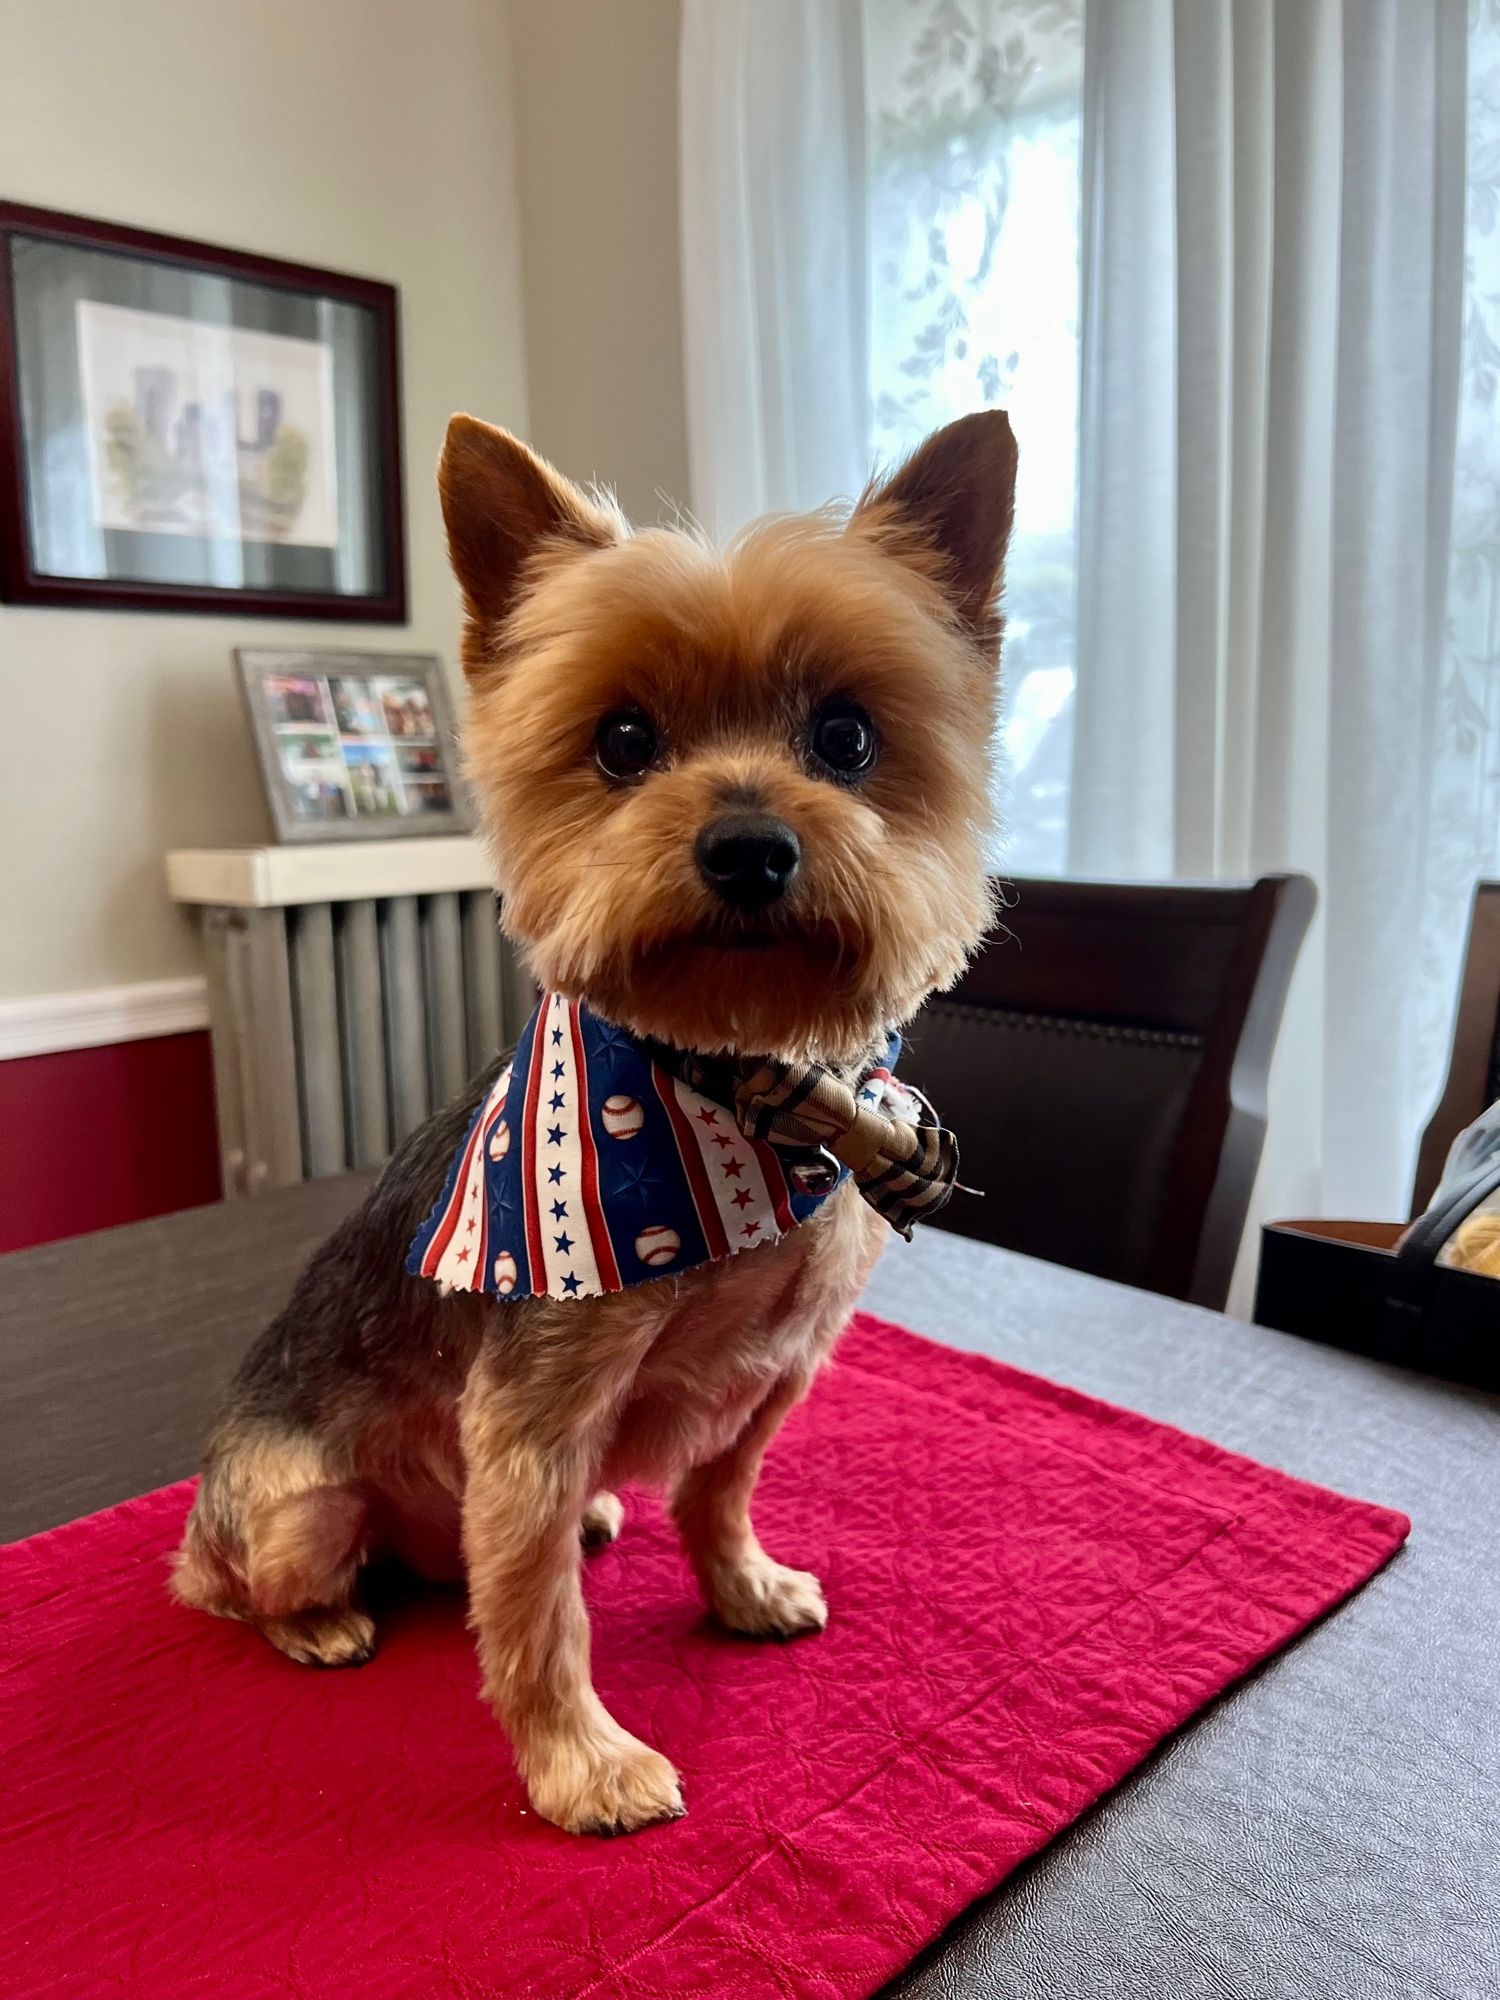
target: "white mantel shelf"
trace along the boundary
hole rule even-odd
[[[445,893],[491,887],[492,875],[483,846],[471,836],[437,836],[402,840],[184,850],[169,852],[165,860],[169,893],[178,903],[255,908]]]

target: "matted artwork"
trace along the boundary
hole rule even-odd
[[[300,841],[467,831],[470,821],[457,770],[455,738],[441,664],[435,656],[240,649],[235,657],[278,839]]]
[[[339,534],[332,349],[323,341],[198,323],[177,316],[79,300],[76,312],[94,521],[102,528],[338,548]]]

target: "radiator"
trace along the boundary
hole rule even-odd
[[[377,1167],[430,1113],[455,1097],[517,1035],[533,1002],[533,990],[501,933],[483,855],[471,840],[434,839],[321,849],[201,850],[169,856],[168,881],[177,899],[199,907],[204,942],[225,1195],[250,1195],[297,1180]]]

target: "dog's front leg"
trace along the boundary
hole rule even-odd
[[[570,1831],[617,1834],[680,1815],[684,1809],[675,1773],[667,1760],[623,1729],[607,1712],[591,1685],[589,1624],[580,1589],[580,1521],[597,1469],[600,1436],[584,1422],[566,1436],[555,1423],[537,1427],[535,1403],[524,1398],[519,1384],[490,1380],[481,1361],[464,1397],[462,1432],[467,1471],[463,1527],[472,1623],[477,1636],[485,1692],[507,1730],[533,1805],[542,1816]]]
[[[690,1471],[678,1485],[672,1509],[705,1596],[721,1621],[732,1630],[750,1636],[786,1638],[824,1628],[828,1608],[816,1576],[776,1563],[759,1545],[751,1520],[750,1502],[764,1455],[788,1411],[805,1393],[808,1378],[800,1373],[783,1379],[754,1413],[745,1429],[723,1453]]]

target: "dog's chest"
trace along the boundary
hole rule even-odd
[[[690,1273],[659,1308],[621,1414],[613,1456],[623,1476],[660,1477],[686,1462],[699,1462],[723,1447],[776,1385],[787,1377],[809,1378],[826,1356],[844,1325],[887,1231],[852,1189],[833,1198],[820,1215],[776,1243]]]

